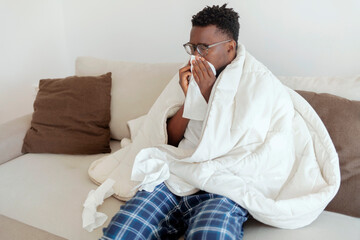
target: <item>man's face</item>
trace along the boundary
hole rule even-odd
[[[204,58],[208,61],[214,65],[215,69],[219,72],[219,70],[223,70],[224,67],[232,61],[235,55],[235,50],[233,46],[236,41],[229,42],[217,45],[208,49],[208,54]],[[193,44],[200,44],[200,43],[208,45],[222,41],[230,39],[227,35],[220,32],[215,25],[208,25],[210,26],[202,27],[196,26],[192,27],[190,34],[190,43]],[[194,54],[201,56],[196,50]]]

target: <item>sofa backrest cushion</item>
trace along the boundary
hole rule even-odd
[[[292,89],[297,90],[311,91],[318,93],[328,93],[352,100],[360,101],[360,74],[359,76],[345,77],[309,77],[281,76],[277,76],[281,82]]]
[[[181,67],[183,63],[147,63],[120,61],[109,60],[91,57],[78,57],[76,60],[76,75],[81,76],[95,76],[108,72],[112,72],[111,109],[111,119],[110,124],[111,138],[118,140],[125,138],[130,138],[130,133],[127,124],[128,121],[139,117],[146,114],[167,84],[178,71]],[[300,90],[313,91],[319,93],[329,93],[353,100],[360,100],[360,76],[352,77],[298,77],[278,76],[280,81],[292,89]]]
[[[69,154],[88,154],[107,153],[111,152],[110,145],[110,133],[109,124],[110,120],[111,84],[111,72],[100,76],[82,77],[73,76],[59,79],[42,79],[39,83],[39,89],[34,104],[34,111],[32,115],[31,127],[27,132],[25,136],[22,148],[22,153],[46,153]]]
[[[102,74],[106,72],[112,72],[111,109],[111,119],[110,124],[111,138],[118,140],[131,137],[127,124],[128,121],[139,117],[146,114],[172,77],[177,73],[183,63],[134,63],[122,61],[117,61],[107,60],[91,57],[78,57],[76,61],[76,76],[92,76]]]

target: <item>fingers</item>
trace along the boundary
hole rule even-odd
[[[189,61],[188,65],[184,66],[183,68],[179,69],[179,73],[184,73],[182,72],[190,71],[190,66],[191,68],[190,63]]]
[[[214,74],[210,66],[207,61],[204,61],[206,60],[202,58],[200,64],[199,64],[204,73],[207,73],[207,75],[213,77],[214,75]]]
[[[181,82],[184,80],[182,79],[187,79],[187,76],[190,75],[191,75],[190,66],[189,64],[184,67],[180,69],[179,70],[179,81]]]
[[[185,95],[186,96],[189,83],[190,75],[191,77],[191,72],[189,71],[187,72],[185,72],[178,75],[180,75],[179,82],[180,85]]]
[[[209,64],[205,59],[201,57],[198,61],[196,61],[195,65],[199,68],[194,70],[197,71],[199,77],[203,76],[203,77],[207,78],[207,76],[211,77],[211,78],[215,77],[215,76]]]
[[[200,69],[199,62],[201,60],[193,60],[193,68],[192,72],[197,83],[199,83],[200,79],[204,79],[204,75],[201,68]]]
[[[192,73],[194,78],[194,79],[198,84],[199,86],[200,84],[199,80],[200,82],[199,76],[195,70],[195,66]]]
[[[190,60],[188,64],[179,70],[180,80],[180,84],[185,85],[189,84],[188,83],[188,79],[191,74],[193,74],[194,79],[200,86],[200,81],[205,80],[207,80],[215,78],[215,76],[207,61],[203,58],[198,56],[195,58],[197,59],[192,61],[193,68],[191,73],[191,69]]]
[[[205,75],[209,75],[207,72],[207,70],[204,64],[204,60],[203,59],[199,59],[197,62],[198,65],[200,70],[201,70],[201,74],[205,76]]]
[[[191,75],[193,73],[189,72],[185,72],[182,76],[183,77],[179,80],[182,82],[184,82],[188,83]]]

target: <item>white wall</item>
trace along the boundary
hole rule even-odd
[[[0,72],[1,89],[0,94],[0,122],[13,118],[32,111],[32,84],[41,78],[54,77],[63,77],[74,73],[74,61],[77,56],[92,56],[110,59],[149,62],[183,62],[187,57],[181,45],[189,40],[189,32],[191,28],[191,17],[207,5],[222,4],[226,1],[160,0],[153,1],[143,0],[126,1],[122,0],[35,0],[31,1],[19,0],[0,0],[0,24],[2,30],[1,45],[0,67],[6,66]],[[228,0],[229,6],[239,12],[241,26],[239,40],[246,46],[247,50],[277,75],[318,76],[351,76],[360,74],[360,16],[360,1],[356,0],[302,0],[274,0],[270,1],[264,0]]]
[[[360,28],[360,0],[318,0],[314,1],[308,0],[279,0],[273,1],[257,0],[242,1],[241,10],[243,30],[240,37],[250,52],[267,66],[277,75],[320,76],[350,76],[360,74]]]
[[[33,111],[33,104],[35,91],[33,85],[37,85],[40,78],[61,77],[71,73],[68,51],[66,47],[65,35],[62,8],[62,2],[54,0],[0,0],[0,30],[1,28],[0,43],[0,122],[4,122],[11,119]]]
[[[259,59],[276,74],[305,76],[310,75],[350,75],[359,74],[360,40],[360,1],[356,0],[294,0],[283,0],[201,1],[185,0],[179,1],[173,0],[151,1],[144,0],[124,1],[93,1],[86,0],[76,1],[66,0],[64,5],[65,23],[69,49],[73,59],[80,55],[88,55],[133,61],[183,61],[186,56],[181,45],[188,41],[191,27],[191,17],[207,5],[229,3],[228,7],[233,7],[240,15],[240,32],[239,39],[255,57]]]

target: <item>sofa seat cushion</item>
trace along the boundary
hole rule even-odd
[[[124,203],[112,197],[105,200],[98,210],[108,215],[108,219],[103,226],[96,229],[90,233],[82,228],[82,206],[89,191],[98,187],[89,178],[87,173],[89,164],[105,154],[87,155],[43,154],[26,154],[0,165],[0,214],[26,224],[67,239],[85,240],[98,239],[102,234],[102,228],[107,226],[113,216]],[[253,219],[248,220],[244,226],[244,240],[263,239],[325,239],[329,240],[336,239],[359,239],[360,229],[360,219],[340,214],[325,211],[310,225],[301,229],[291,230],[278,229],[260,223]],[[110,145],[113,153],[120,148],[120,141],[111,141]]]
[[[271,227],[263,224],[250,218],[244,225],[244,240],[258,240],[262,239],[271,240],[286,240],[290,239],[293,240],[316,239],[337,240],[341,239],[352,240],[356,240],[360,239],[360,219],[353,217],[337,213],[326,211],[324,211],[314,222],[309,225],[302,228],[290,230]]]
[[[48,232],[38,229],[2,215],[0,215],[0,224],[1,228],[0,233],[0,239],[16,239],[37,240],[65,240],[67,239],[52,234]]]
[[[0,214],[21,222],[67,239],[98,239],[102,234],[102,228],[99,228],[90,233],[82,228],[82,215],[83,205],[88,193],[92,189],[96,189],[97,185],[90,180],[87,171],[91,162],[104,156],[104,154],[84,155],[48,154],[43,153],[37,154],[29,153],[0,165]],[[98,208],[98,211],[105,213],[109,217],[103,226],[107,226],[112,217],[119,209],[122,202],[112,197],[105,201],[103,205]],[[120,148],[120,141],[111,141],[110,146],[113,153]]]

